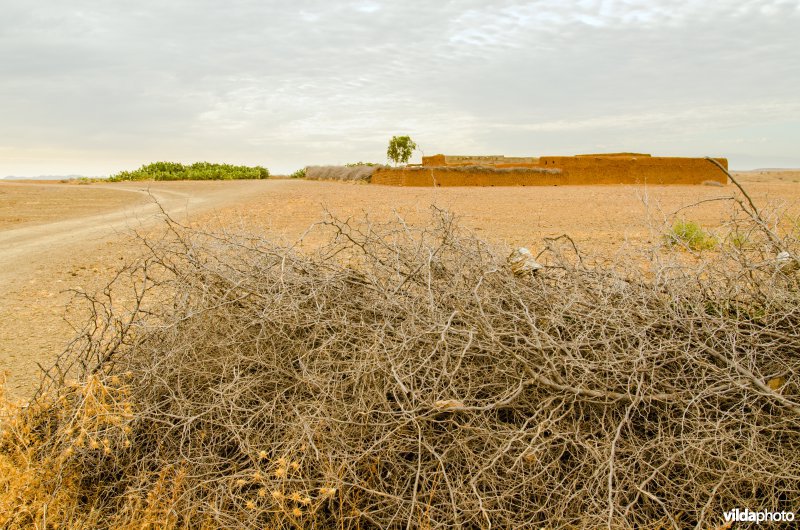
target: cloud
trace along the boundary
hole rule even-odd
[[[664,3],[636,0],[449,2],[355,0],[342,2],[237,0],[224,4],[207,0],[159,2],[5,1],[0,27],[0,174],[34,174],[63,163],[63,172],[104,173],[158,159],[215,160],[263,164],[278,172],[309,164],[381,159],[391,134],[410,133],[427,151],[523,154],[590,151],[600,144],[622,147],[634,142],[649,151],[676,153],[686,149],[726,151],[719,138],[753,139],[748,160],[793,160],[792,146],[800,141],[800,110],[795,103],[800,76],[800,56],[795,37],[800,11],[795,1],[679,1]]]

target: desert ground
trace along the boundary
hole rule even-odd
[[[582,249],[611,257],[624,246],[657,244],[663,230],[676,216],[695,221],[709,229],[721,231],[733,203],[716,199],[736,194],[735,186],[606,186],[475,188],[405,188],[281,179],[259,181],[137,182],[82,185],[57,182],[0,182],[0,373],[8,373],[7,389],[12,396],[23,398],[34,388],[41,366],[48,366],[76,332],[69,320],[80,318],[80,311],[70,305],[73,290],[95,290],[103,287],[122,263],[136,255],[136,244],[130,235],[135,231],[146,231],[158,225],[163,213],[198,227],[254,232],[295,241],[328,211],[340,217],[369,215],[375,221],[398,215],[411,224],[426,222],[432,204],[458,214],[463,224],[486,239],[512,247],[523,246],[536,250],[544,237],[569,234]],[[758,205],[773,205],[797,214],[800,201],[800,171],[763,171],[735,173]],[[314,235],[305,237],[301,246],[314,246]]]

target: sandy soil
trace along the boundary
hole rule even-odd
[[[22,202],[37,202],[35,214],[20,215],[14,210],[0,210],[0,373],[8,372],[8,394],[19,396],[28,394],[39,376],[37,363],[48,366],[76,332],[64,318],[80,319],[80,311],[65,311],[75,289],[95,290],[105,285],[119,265],[135,255],[136,249],[126,242],[133,231],[147,228],[159,219],[162,207],[173,217],[185,220],[219,208],[235,205],[263,192],[271,183],[263,181],[217,182],[122,183],[89,185],[20,183],[0,185],[0,191],[8,191],[8,196],[25,197]],[[74,200],[84,208],[77,213],[62,197],[74,197],[75,192],[80,195]],[[31,211],[27,205],[21,210]]]
[[[20,397],[29,393],[37,378],[37,362],[48,366],[73,335],[74,331],[63,318],[72,287],[93,290],[104,286],[119,265],[137,253],[125,237],[133,229],[143,229],[157,221],[159,209],[150,199],[155,197],[170,214],[202,226],[253,231],[295,239],[322,217],[324,208],[342,217],[368,214],[375,220],[399,215],[412,224],[426,222],[431,204],[456,212],[465,224],[492,241],[538,249],[542,237],[570,234],[583,248],[610,254],[624,244],[637,245],[656,241],[665,224],[678,209],[698,202],[734,194],[734,186],[659,186],[655,187],[611,186],[480,188],[406,188],[290,180],[259,181],[143,183],[124,183],[81,186],[64,184],[0,183],[0,206],[16,200],[16,206],[0,208],[0,371],[10,371],[9,392]],[[794,172],[747,172],[738,175],[759,204],[779,203],[797,213],[800,202],[800,171]],[[731,207],[730,201],[712,201],[684,210],[678,214],[712,229],[720,227]],[[303,244],[315,245],[313,237]]]
[[[603,252],[629,242],[634,244],[651,240],[655,229],[657,235],[663,224],[679,209],[697,202],[732,195],[735,187],[695,186],[596,186],[461,188],[404,188],[324,182],[300,182],[286,181],[284,185],[271,188],[268,194],[255,198],[241,208],[224,212],[218,223],[228,226],[240,225],[248,229],[282,233],[291,238],[297,237],[311,224],[319,220],[323,208],[343,217],[368,213],[375,219],[385,219],[397,213],[411,223],[421,223],[428,219],[431,203],[455,212],[465,225],[481,233],[484,237],[511,245],[537,246],[541,238],[566,233],[588,248]],[[758,203],[779,202],[786,206],[800,203],[800,184],[774,180],[767,182],[747,182],[750,193]],[[730,201],[704,203],[678,213],[684,218],[694,220],[709,228],[719,227],[726,218],[732,206]]]
[[[53,181],[37,183],[0,181],[0,230],[7,230],[45,223],[55,220],[67,220],[116,211],[137,202],[142,203],[146,202],[146,197],[136,192],[124,193],[107,187],[82,185],[60,185]]]

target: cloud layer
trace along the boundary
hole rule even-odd
[[[426,152],[525,155],[632,150],[664,155],[729,155],[733,167],[800,166],[800,99],[800,50],[795,32],[800,25],[800,1],[739,0],[650,2],[637,0],[595,1],[449,1],[320,1],[192,0],[122,2],[5,0],[0,25],[0,174],[108,173],[158,159],[225,161],[265,165],[274,171],[287,172],[304,165],[365,160],[381,161],[390,135],[410,133]]]

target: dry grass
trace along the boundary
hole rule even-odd
[[[369,182],[371,176],[376,169],[385,166],[373,165],[353,165],[351,166],[309,166],[305,168],[305,177],[310,180],[327,180],[350,181],[358,181]]]
[[[754,217],[735,222],[752,244],[694,258],[669,249],[650,255],[646,271],[629,259],[611,263],[579,254],[568,238],[549,239],[537,258],[545,267],[533,275],[515,276],[500,250],[463,231],[448,213],[436,210],[427,229],[409,227],[400,220],[384,224],[326,219],[329,243],[310,256],[259,238],[192,231],[169,220],[165,237],[145,239],[147,254],[124,270],[107,291],[86,297],[93,317],[48,375],[35,399],[23,408],[6,408],[0,445],[0,526],[12,528],[53,525],[77,527],[480,528],[705,528],[721,524],[721,512],[736,506],[775,511],[799,509],[800,481],[800,296],[796,272],[783,273],[773,259],[778,249],[798,256],[797,233],[777,234]]]

